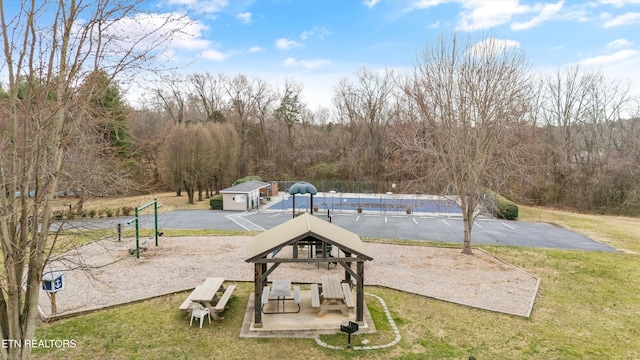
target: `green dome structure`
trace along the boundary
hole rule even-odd
[[[317,194],[317,189],[313,184],[302,181],[292,185],[288,190],[288,193],[293,196],[293,217],[295,217],[295,194],[310,194],[311,196],[310,204],[311,208],[311,215],[313,215],[313,195]]]

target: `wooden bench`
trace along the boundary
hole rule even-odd
[[[266,304],[268,304],[269,298],[269,291],[270,291],[268,286],[265,286],[263,289],[261,301],[262,306],[261,311],[264,311],[262,310]]]
[[[294,286],[294,303],[298,305],[298,308],[301,302],[300,287],[298,286]]]
[[[235,285],[232,285],[227,287],[222,296],[218,301],[214,308],[213,309],[214,312],[218,313],[224,311],[226,307],[225,307],[232,294],[235,289]]]
[[[344,301],[348,309],[349,307],[350,309],[355,307],[355,303],[353,299],[350,284],[346,283],[342,283],[342,287],[344,295]]]
[[[192,302],[191,300],[194,293],[195,289],[191,292],[184,302],[180,305],[179,309],[184,311],[189,310],[191,302]],[[200,285],[199,286],[195,288],[197,289]]]
[[[320,300],[319,289],[318,284],[311,284],[311,303],[313,308],[319,308],[320,306]]]

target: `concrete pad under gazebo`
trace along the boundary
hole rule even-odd
[[[342,281],[351,284],[355,283],[356,292],[355,315],[348,319],[344,315],[340,315],[338,325],[343,321],[350,320],[363,325],[365,320],[364,285],[364,262],[374,260],[366,251],[363,243],[358,235],[306,213],[262,233],[254,237],[246,261],[254,264],[254,278],[253,317],[252,328],[259,329],[263,327],[262,298],[263,289],[268,283],[268,278],[278,266],[284,263],[299,263],[318,264],[326,266],[331,263],[338,263],[344,270],[344,277]],[[298,248],[306,246],[310,248],[315,247],[315,252],[310,251],[307,257],[298,257]],[[338,257],[329,256],[328,246],[338,249]],[[312,301],[305,295],[300,308],[305,308],[306,302]],[[279,314],[283,322],[285,315],[292,317],[297,314]],[[281,255],[277,256],[284,248],[291,246],[291,251],[282,251]],[[325,315],[318,323],[326,322],[329,318]],[[313,316],[308,319],[317,320],[318,316]],[[302,320],[302,313],[296,320]],[[355,262],[356,270],[351,269]],[[318,256],[311,256],[317,252]],[[294,284],[296,279],[291,279]],[[331,313],[331,317],[337,316]],[[337,325],[334,329],[340,329]]]

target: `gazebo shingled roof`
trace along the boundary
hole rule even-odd
[[[362,241],[358,235],[345,229],[306,213],[304,213],[295,218],[279,225],[255,236],[249,250],[248,257],[245,262],[253,262],[269,254],[275,250],[287,245],[291,245],[300,240],[310,237],[329,243],[364,260],[374,260],[371,256],[367,254]]]

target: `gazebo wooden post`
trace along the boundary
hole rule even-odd
[[[293,206],[292,213],[292,218],[295,218],[295,194],[292,194],[293,198],[292,203],[293,201],[292,208]]]
[[[364,273],[364,260],[360,259],[357,262],[357,273],[358,279],[357,283],[356,314],[356,322],[360,324],[364,324]]]
[[[345,268],[345,281],[351,285],[351,275]],[[350,257],[353,255],[349,252],[346,252],[345,250],[345,257]],[[347,267],[350,268],[351,268],[351,262],[349,261],[350,262],[346,262]]]
[[[255,296],[254,301],[254,325],[257,329],[262,327],[261,314],[262,316],[261,307],[262,290],[263,288],[261,279],[263,272],[263,264],[255,262],[254,267],[254,292]]]
[[[267,263],[262,263],[262,270],[261,274],[265,274],[267,270]],[[266,278],[262,281],[261,286],[263,288],[268,285],[268,277],[264,277]],[[266,260],[266,257],[265,258]]]

